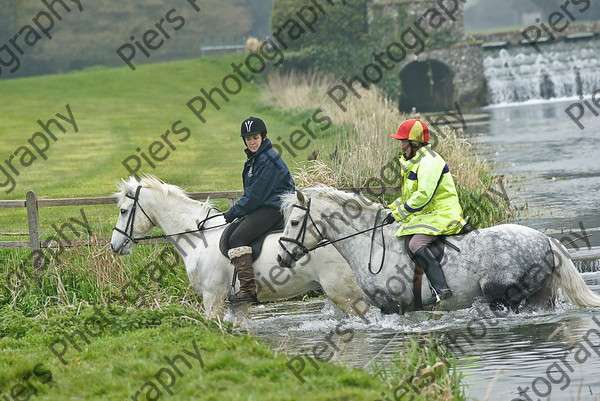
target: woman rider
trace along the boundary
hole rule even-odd
[[[413,235],[409,241],[409,248],[418,264],[423,268],[432,289],[432,296],[423,302],[423,306],[430,306],[453,295],[446,282],[443,270],[428,246],[441,235],[458,234],[467,223],[462,217],[462,211],[453,179],[443,158],[430,148],[428,127],[422,121],[413,119],[402,122],[396,133],[390,136],[401,141],[403,154],[400,158],[402,185],[401,196],[390,205],[392,212],[385,218],[388,223],[396,221],[402,223],[395,235],[400,237]]]
[[[281,204],[280,196],[295,191],[295,185],[288,168],[277,152],[273,150],[271,142],[267,137],[267,129],[265,124],[260,118],[250,117],[241,124],[241,135],[247,148],[245,150],[247,157],[242,174],[244,194],[224,215],[227,224],[238,218],[245,217],[230,237],[228,256],[233,264],[240,282],[240,291],[228,298],[228,302],[235,303],[245,302],[252,303],[257,302],[253,268],[251,242],[272,228],[280,224],[283,218],[280,209]]]

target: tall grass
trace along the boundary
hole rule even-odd
[[[433,336],[426,340],[411,337],[403,350],[394,355],[391,361],[385,364],[374,364],[374,375],[394,391],[387,394],[390,398],[401,399],[406,395],[406,399],[413,399],[414,395],[425,400],[448,401],[466,399],[461,382],[462,375],[458,372],[456,359],[448,348],[441,344]]]
[[[332,119],[334,135],[329,135],[330,141],[322,146],[313,160],[301,161],[293,172],[298,187],[312,186],[320,182],[338,187],[348,187],[377,186],[377,182],[387,186],[399,186],[396,169],[384,167],[396,161],[401,151],[399,141],[392,140],[389,135],[395,133],[400,122],[410,118],[422,118],[418,113],[408,114],[400,113],[397,104],[386,97],[382,91],[375,87],[368,89],[356,88],[360,98],[349,93],[344,103],[346,112],[327,98],[326,93],[332,83],[313,74],[300,75],[292,72],[286,75],[271,75],[261,90],[262,100],[272,107],[286,107],[298,110],[321,109]],[[513,214],[505,200],[490,190],[495,184],[487,161],[478,157],[460,129],[455,129],[449,126],[430,126],[432,146],[446,161],[459,189],[459,197],[466,215],[472,216],[472,226],[477,227],[489,226],[506,220]]]
[[[191,288],[185,269],[172,245],[136,246],[131,255],[123,257],[113,254],[108,244],[102,247],[90,246],[74,248],[63,248],[57,257],[49,257],[38,272],[34,270],[29,250],[0,251],[0,260],[5,261],[0,268],[0,307],[4,305],[17,309],[28,316],[43,315],[48,308],[76,307],[83,304],[115,304],[128,307],[154,307],[175,304],[202,310],[201,297]]]

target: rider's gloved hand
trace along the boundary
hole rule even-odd
[[[233,216],[233,211],[230,209],[223,214],[223,215],[227,223],[231,223],[235,218]]]
[[[392,214],[393,213],[389,213],[384,220],[384,223],[388,224],[392,224],[393,223],[396,221]]]

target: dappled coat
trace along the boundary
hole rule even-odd
[[[402,186],[402,195],[389,206],[392,210],[392,214],[397,221],[402,223],[397,231],[396,237],[416,234],[443,235],[457,234],[466,223],[462,216],[462,209],[459,202],[455,184],[444,159],[432,149],[430,145],[425,145],[417,150],[414,157],[408,161],[402,155],[400,159]]]

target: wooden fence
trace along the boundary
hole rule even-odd
[[[201,58],[209,54],[213,55],[217,54],[234,53],[239,53],[244,51],[246,47],[243,43],[240,45],[226,45],[204,46],[200,46],[200,52]]]
[[[65,241],[49,240],[41,241],[39,225],[39,207],[53,207],[99,205],[116,204],[117,200],[115,197],[64,198],[54,199],[38,199],[36,192],[32,190],[27,192],[25,200],[0,200],[0,208],[26,208],[27,213],[29,241],[0,241],[0,249],[31,249],[34,265],[37,269],[40,260],[38,256],[42,249],[62,247],[103,246],[110,242],[110,238],[88,239],[82,239]],[[209,192],[195,192],[186,194],[191,198],[196,200],[215,199],[227,199],[230,207],[243,195],[243,191],[211,191]],[[368,191],[372,193],[400,193],[400,187],[390,187],[388,188],[346,188],[345,190],[357,192],[362,191]],[[168,243],[167,239],[153,239],[144,241],[149,244],[158,243]],[[28,235],[25,233],[4,233],[3,236],[12,235]]]

